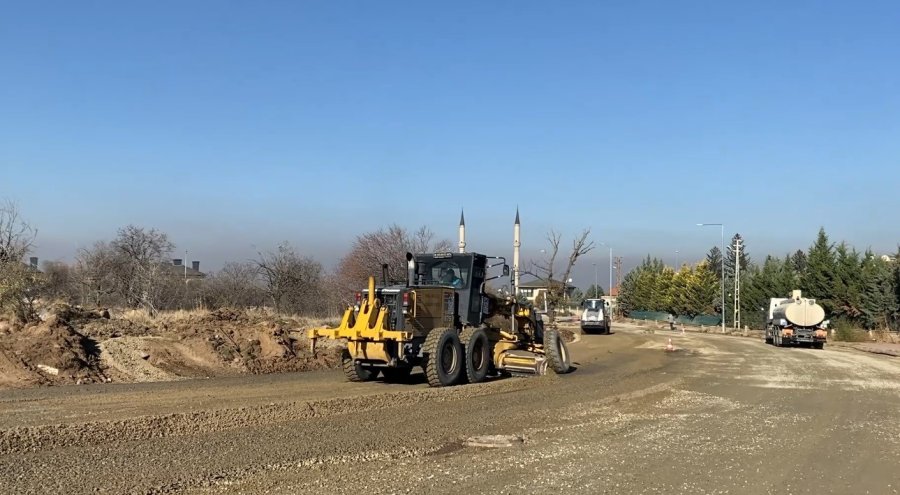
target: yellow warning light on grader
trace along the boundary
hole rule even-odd
[[[422,367],[429,384],[433,387],[482,382],[491,374],[544,374],[549,368],[558,373],[567,373],[571,368],[567,347],[555,330],[545,328],[540,317],[531,307],[518,303],[514,297],[496,295],[486,291],[486,282],[510,274],[504,258],[462,252],[407,255],[408,273],[405,283],[377,286],[371,276],[360,306],[347,308],[337,328],[321,328],[310,330],[308,336],[314,349],[318,338],[344,339],[347,346],[342,355],[342,369],[350,381],[371,381],[382,375],[386,381],[404,380],[415,366]],[[490,277],[488,271],[501,265],[504,274]]]

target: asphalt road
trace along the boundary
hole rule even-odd
[[[430,389],[420,381],[410,384],[349,384],[336,372],[256,376],[168,383],[66,387],[0,392],[0,493],[731,493],[898,493],[900,476],[900,359],[827,346],[825,350],[773,348],[758,340],[705,334],[650,333],[620,324],[613,335],[586,336],[570,347],[578,369],[569,375],[510,379],[443,389]],[[507,448],[469,447],[464,440],[475,435],[507,435],[522,440]],[[668,337],[675,343],[676,352],[663,351]]]

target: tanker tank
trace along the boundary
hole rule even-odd
[[[826,315],[824,308],[813,299],[802,297],[801,290],[793,290],[789,298],[774,298],[770,299],[769,311],[767,315],[765,341],[779,347],[793,344],[810,345],[820,349],[824,347],[827,335],[826,327],[828,323],[825,319]]]

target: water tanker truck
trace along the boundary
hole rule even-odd
[[[820,349],[824,347],[827,333],[826,329],[827,323],[824,309],[812,299],[802,297],[800,290],[794,290],[789,298],[771,298],[766,321],[765,341],[778,347],[796,344],[808,345]]]

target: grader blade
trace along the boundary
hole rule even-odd
[[[535,353],[523,350],[510,350],[500,354],[499,359],[498,368],[515,374],[536,375],[543,375],[547,373],[548,365],[546,358]]]

